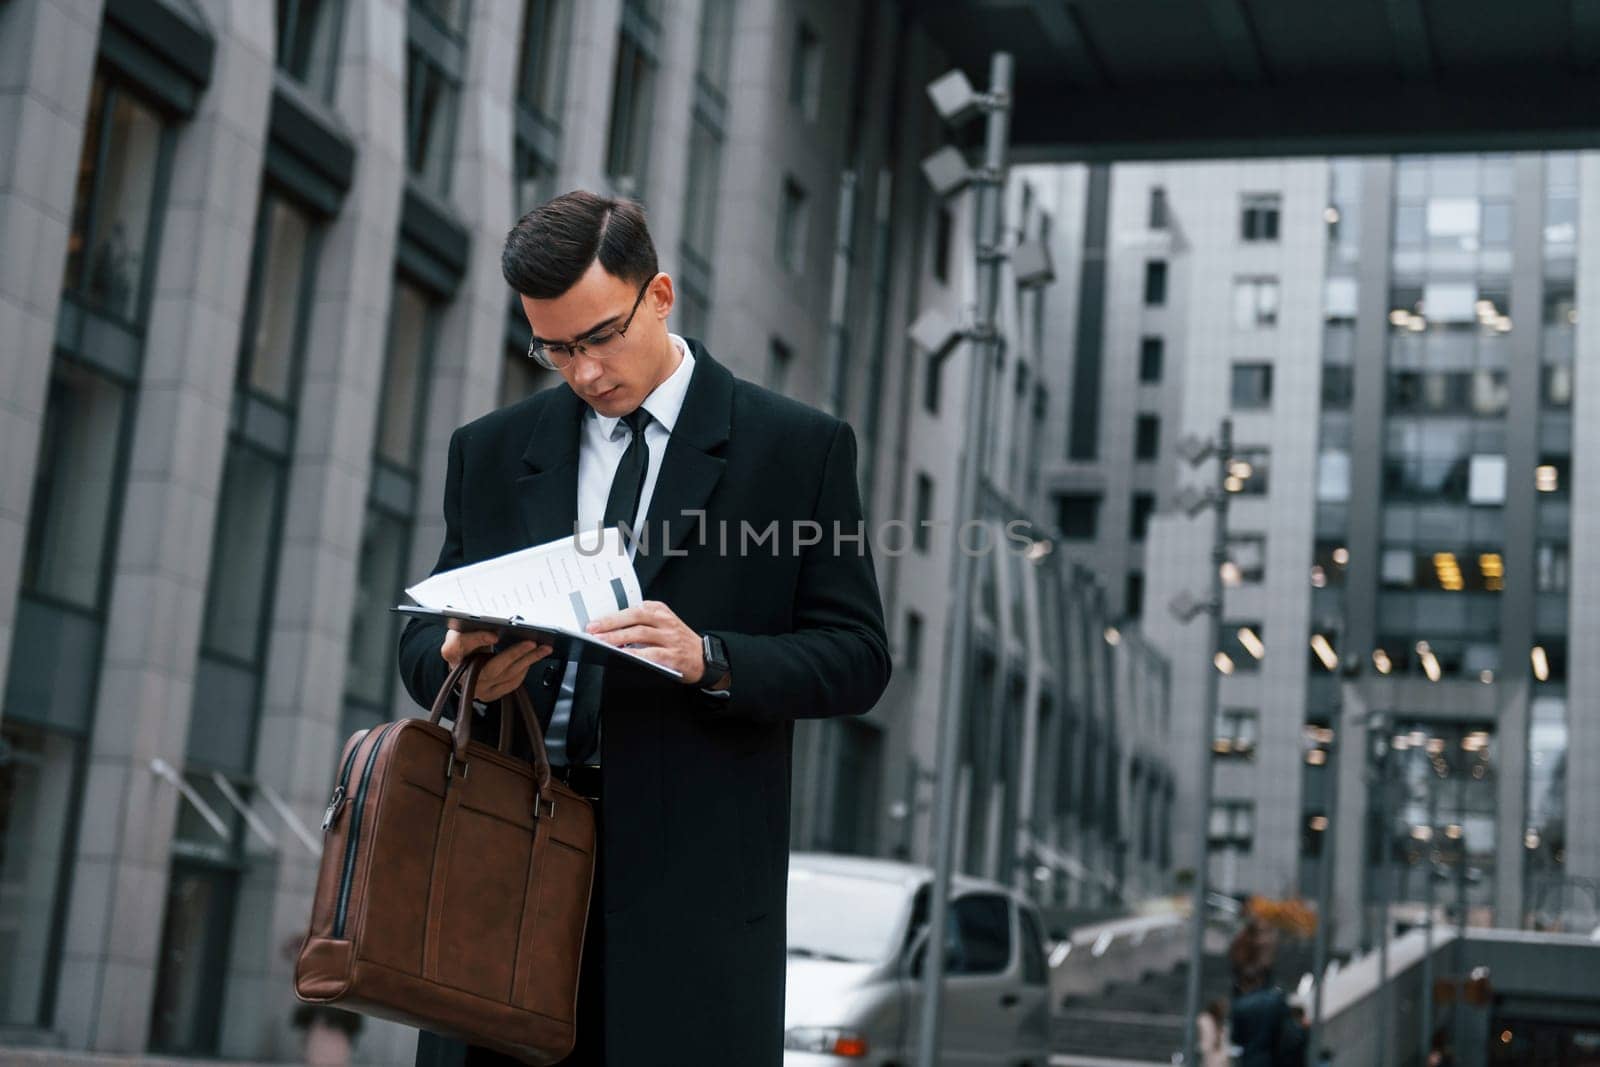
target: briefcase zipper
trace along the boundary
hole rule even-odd
[[[355,862],[367,789],[378,752],[386,737],[399,723],[391,723],[383,727],[373,744],[366,760],[356,794],[348,832],[332,936],[337,939],[343,938],[347,914],[348,901],[353,881]]]
[[[364,728],[357,733],[355,742],[346,758],[343,768],[335,787],[321,823],[321,830],[326,834],[331,827],[346,794],[346,789],[352,766],[358,753],[361,742],[370,731]]]

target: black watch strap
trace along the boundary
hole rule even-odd
[[[714,684],[730,671],[726,647],[721,638],[713,634],[704,634],[702,638],[703,655],[706,663],[705,673],[700,682],[703,686]]]

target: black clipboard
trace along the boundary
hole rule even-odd
[[[496,633],[502,641],[532,640],[553,646],[555,657],[606,666],[622,663],[648,670],[673,681],[681,682],[684,678],[679,671],[647,659],[630,650],[612,645],[590,634],[531,623],[516,616],[510,619],[479,615],[451,608],[438,609],[416,605],[399,605],[391,610],[404,615],[443,621],[452,619],[458,621],[462,631],[487,631]]]

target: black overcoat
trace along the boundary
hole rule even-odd
[[[628,669],[607,671],[602,694],[606,1062],[619,1067],[677,1064],[780,1065],[782,1057],[791,752],[794,720],[866,713],[886,688],[890,667],[880,599],[862,519],[853,433],[847,423],[735,377],[691,339],[696,365],[662,461],[635,564],[646,599],[664,601],[692,630],[720,635],[730,655],[733,695],[726,701]],[[450,442],[444,504],[446,535],[435,571],[453,568],[573,533],[582,399],[563,384],[458,428]],[[417,703],[426,707],[445,678],[441,627],[414,619],[400,636],[399,659],[403,682]],[[539,662],[524,684],[547,726],[559,684],[561,666]]]

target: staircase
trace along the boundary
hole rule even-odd
[[[1186,1020],[1184,1016],[1188,966],[1186,962],[1168,973],[1150,976],[1139,982],[1115,985],[1099,997],[1074,999],[1057,1006],[1052,1021],[1052,1051],[1075,1056],[1167,1065],[1182,1053]],[[1201,1007],[1215,999],[1228,999],[1232,981],[1224,955],[1205,956],[1201,987]],[[1286,943],[1280,946],[1275,977],[1280,987],[1292,990],[1302,972],[1310,967],[1309,947]]]

